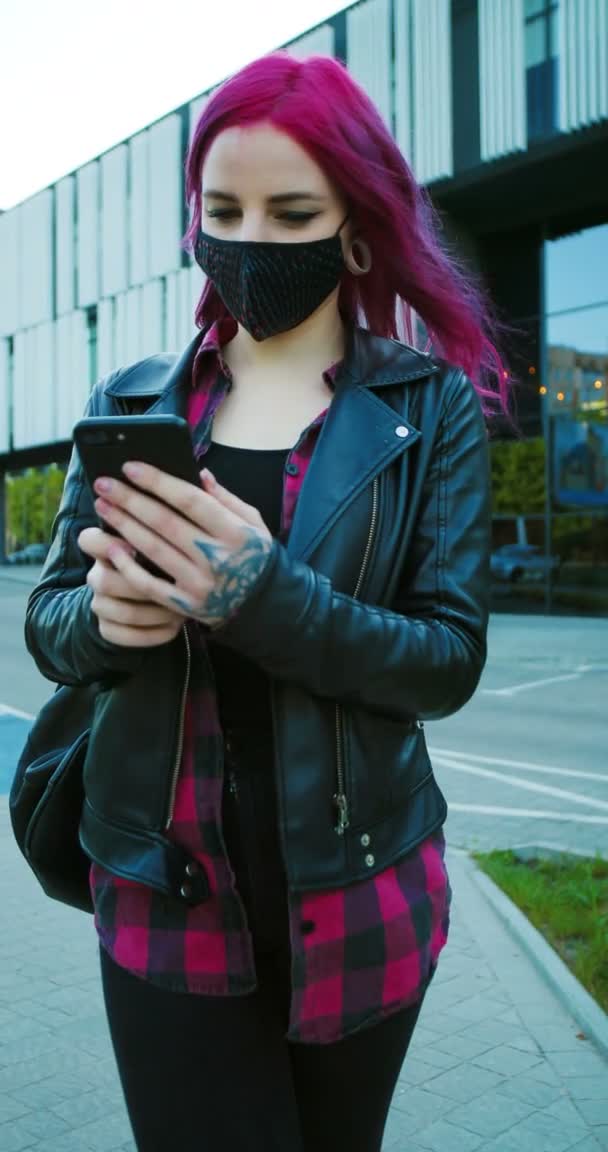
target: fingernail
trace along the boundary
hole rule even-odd
[[[95,491],[105,493],[109,493],[112,485],[111,480],[104,478],[98,478],[94,484]]]
[[[127,476],[134,479],[140,477],[143,473],[143,467],[141,464],[134,462],[128,462],[123,465],[122,470]]]
[[[209,469],[205,468],[202,472],[203,479],[212,484],[216,484],[217,483],[214,475]]]

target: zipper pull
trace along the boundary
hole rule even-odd
[[[334,795],[334,802],[338,810],[338,818],[335,830],[338,835],[344,835],[345,830],[349,827],[348,803],[346,795],[342,793]]]
[[[239,792],[238,785],[235,774],[231,771],[228,776],[228,783],[229,791],[232,797],[236,800],[238,800]]]

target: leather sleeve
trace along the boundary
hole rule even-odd
[[[217,639],[249,656],[279,680],[292,681],[314,694],[364,708],[392,719],[439,719],[457,711],[470,699],[478,684],[486,659],[486,636],[489,608],[489,564],[491,533],[491,497],[488,441],[479,398],[465,374],[455,372],[445,399],[412,540],[395,605],[390,610],[365,604],[333,590],[331,582],[307,565],[292,561],[276,541],[270,563],[251,597],[232,620],[216,632]]]
[[[139,667],[147,650],[117,646],[107,641],[100,635],[96,618],[91,610],[92,591],[86,583],[86,576],[94,561],[81,551],[77,542],[79,534],[84,528],[99,525],[75,448],[71,457],[58,513],[53,524],[50,549],[38,583],[28,598],[25,623],[25,643],[43,676],[54,682],[71,685],[87,684],[117,674],[127,674]],[[85,417],[100,415],[100,398],[107,378],[98,383],[92,393],[84,413]]]

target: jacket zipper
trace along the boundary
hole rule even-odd
[[[334,796],[334,803],[337,809],[337,822],[335,826],[336,834],[343,836],[350,823],[348,798],[345,789],[344,750],[344,719],[342,706],[336,702],[335,713],[337,779],[337,790]],[[365,577],[367,573],[375,538],[378,518],[379,492],[379,477],[373,480],[372,499],[372,511],[368,538],[357,583],[353,595],[353,599],[359,598]]]
[[[183,748],[185,711],[190,676],[191,662],[191,652],[186,623],[184,624],[183,631],[186,648],[186,672],[182,692],[176,756],[173,769],[169,798],[168,813],[165,825],[165,831],[171,825],[173,817],[177,784]]]

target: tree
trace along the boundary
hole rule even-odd
[[[31,543],[48,542],[51,532],[53,522],[59,506],[65,479],[65,469],[52,464],[46,469],[29,469],[19,475],[8,475],[6,485],[6,513],[8,544],[9,550],[22,548]]]
[[[519,514],[543,513],[545,506],[545,444],[542,437],[528,440],[497,442],[491,445],[491,462],[493,509],[494,513]]]

